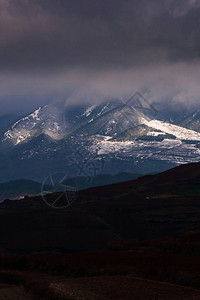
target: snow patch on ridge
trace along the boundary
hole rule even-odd
[[[148,126],[157,130],[159,130],[165,133],[173,135],[177,138],[183,140],[200,141],[200,133],[197,132],[192,130],[188,129],[175,125],[161,121],[157,120],[153,120],[149,121],[145,121],[144,124]]]
[[[89,107],[88,107],[85,111],[81,116],[81,117],[86,116],[87,117],[91,114],[93,110],[96,106],[97,105],[93,105]]]

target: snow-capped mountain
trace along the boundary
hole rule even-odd
[[[2,142],[10,142],[16,145],[25,142],[30,141],[34,137],[44,134],[55,140],[58,140],[63,138],[66,132],[67,128],[67,123],[64,117],[63,113],[54,106],[50,106],[46,105],[37,109],[32,113],[22,118],[13,124],[10,129],[3,134]]]
[[[65,107],[58,107],[50,105],[39,108],[29,115],[22,118],[16,122],[2,135],[0,147],[0,162],[7,166],[0,174],[0,181],[22,178],[41,181],[49,174],[61,171],[73,176],[92,176],[94,171],[109,173],[117,173],[121,171],[130,171],[136,173],[147,173],[165,170],[178,164],[199,161],[200,157],[200,133],[197,127],[176,125],[153,118],[154,111],[151,107],[140,108],[143,104],[131,98],[126,104],[119,100],[114,100],[95,105],[72,105]],[[198,124],[200,114],[195,114],[192,119]]]
[[[65,138],[71,134],[76,131],[100,117],[100,116],[113,109],[120,106],[121,102],[112,100],[112,102],[104,103],[99,105],[95,105],[85,106],[81,107],[73,105],[65,108],[61,107],[57,107],[54,105],[47,105],[40,107],[30,114],[18,120],[5,132],[4,132],[1,140],[3,143],[7,143],[11,144],[15,146],[27,142],[29,142],[33,139],[41,135],[44,135],[56,141]]]
[[[114,99],[110,101],[107,101],[98,105],[81,105],[83,106],[77,105],[70,105],[66,107],[65,114],[66,119],[71,125],[71,133],[77,131],[78,131],[92,122],[105,114],[110,111],[117,109],[123,105],[123,103],[119,100]]]
[[[148,122],[149,119],[141,113],[137,111],[133,108],[129,106],[121,104],[121,105],[115,108],[110,110],[99,116],[95,118],[92,118],[86,125],[79,129],[76,133],[86,135],[95,135],[97,134],[105,136],[114,136],[125,130],[130,128],[134,126],[137,126],[144,123],[144,122]]]

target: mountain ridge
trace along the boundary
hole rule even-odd
[[[138,101],[134,104],[134,99],[130,98],[127,104],[117,99],[106,101],[100,104],[90,105],[70,105],[61,108],[54,105],[43,106],[13,124],[8,131],[4,132],[3,137],[0,142],[0,163],[9,165],[14,175],[9,178],[9,172],[5,171],[5,175],[0,173],[0,182],[22,178],[31,179],[41,181],[48,175],[54,172],[61,172],[65,171],[73,177],[79,176],[80,169],[85,173],[89,172],[93,177],[92,171],[82,169],[87,168],[86,161],[93,165],[93,169],[101,161],[105,161],[104,168],[98,171],[98,174],[107,173],[113,174],[125,171],[129,165],[130,172],[143,174],[163,171],[179,164],[199,161],[200,157],[200,132],[186,128],[160,120],[153,119],[148,116],[144,115],[145,109],[149,109],[147,106],[143,111],[139,105],[139,111],[137,111]],[[15,169],[21,164],[20,172]],[[74,167],[76,164],[79,168]],[[74,164],[70,163],[74,160]]]

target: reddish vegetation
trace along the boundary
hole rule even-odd
[[[38,296],[45,296],[49,299],[85,299],[144,299],[143,297],[150,299],[200,299],[200,257],[199,238],[199,231],[186,234],[175,238],[158,240],[139,243],[135,241],[122,242],[118,241],[110,242],[106,251],[98,252],[77,254],[49,255],[7,256],[1,257],[0,262],[1,269],[0,276],[0,280],[5,283],[23,285],[29,292],[37,294]]]

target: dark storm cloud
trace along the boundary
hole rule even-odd
[[[200,27],[200,0],[0,0],[0,112],[29,111],[45,103],[63,100],[78,102],[96,102],[109,97],[118,97],[130,94],[138,90],[151,91],[145,95],[151,101],[168,101],[180,103],[199,102],[200,96],[199,84],[200,70],[200,41],[199,37]]]
[[[151,64],[159,64],[164,61],[181,61],[198,59],[200,52],[200,41],[199,37],[200,25],[200,8],[199,1],[179,0],[139,0],[83,0],[45,0],[41,1],[31,0],[0,0],[0,70],[11,71],[28,71],[38,70],[43,71],[78,68],[93,70],[126,68]]]

